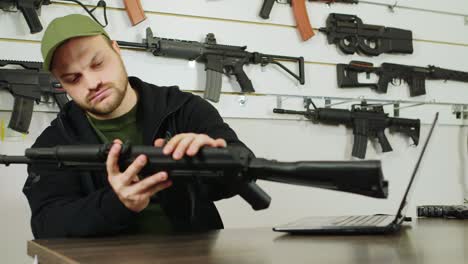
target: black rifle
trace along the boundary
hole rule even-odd
[[[133,146],[124,144],[119,157],[119,164],[123,170],[130,165],[139,154],[146,154],[148,162],[139,175],[146,176],[158,171],[167,171],[170,179],[174,182],[188,180],[196,177],[206,183],[221,183],[243,198],[256,210],[268,208],[271,198],[255,183],[256,179],[322,188],[364,195],[379,198],[386,198],[388,193],[388,182],[383,179],[380,161],[316,161],[282,162],[260,158],[255,158],[251,152],[244,148],[238,147],[216,148],[203,147],[193,158],[187,156],[180,160],[175,160],[170,156],[162,154],[162,149],[150,146]],[[111,144],[102,145],[79,145],[59,146],[48,148],[34,148],[26,149],[25,156],[10,156],[0,155],[0,164],[30,164],[37,170],[85,170],[106,171],[105,163]]]
[[[370,87],[381,93],[386,93],[388,88],[389,83],[395,84],[395,80],[403,80],[408,84],[410,91],[410,96],[416,96],[426,94],[425,83],[425,79],[434,80],[451,80],[463,82],[468,82],[468,72],[457,71],[453,70],[445,69],[430,65],[427,67],[422,67],[389,63],[382,63],[380,67],[373,67],[372,63],[357,61],[352,61],[348,64],[337,64],[337,74],[338,86],[342,88],[365,87]],[[358,80],[358,73],[365,73],[369,79],[370,73],[374,73],[380,77],[377,83],[360,83]]]
[[[331,13],[326,20],[326,27],[320,28],[319,31],[327,34],[328,44],[337,44],[341,51],[347,54],[353,54],[359,52],[371,56],[376,56],[382,53],[404,53],[413,54],[412,36],[412,32],[409,30],[373,25],[364,24],[360,18],[354,15]]]
[[[0,9],[5,11],[12,12],[21,11],[30,29],[30,33],[32,34],[40,32],[43,28],[38,16],[39,11],[43,5],[50,5],[52,1],[48,0],[0,0]],[[107,26],[106,3],[104,0],[100,0],[97,5],[93,9],[89,10],[84,4],[77,0],[62,0],[76,3],[80,5],[93,19],[103,27]],[[104,11],[105,25],[102,25],[95,17],[92,13],[97,7],[104,7]]]
[[[22,13],[29,27],[31,34],[40,32],[43,28],[41,23],[38,17],[38,13],[42,5],[50,5],[50,0],[0,0],[0,9],[7,11],[13,11],[20,10]]]
[[[11,118],[9,124],[9,128],[23,133],[27,133],[30,125],[34,104],[42,102],[49,103],[50,97],[54,100],[60,108],[69,101],[67,96],[60,84],[50,73],[43,70],[41,62],[18,61],[10,60],[0,60],[0,67],[11,65],[21,66],[23,69],[0,68],[0,89],[7,89],[14,97],[14,106]],[[44,101],[40,101],[43,97]]]
[[[385,134],[385,128],[391,128],[391,130],[403,133],[411,137],[415,145],[418,145],[420,132],[420,120],[416,119],[394,118],[385,113],[381,104],[368,104],[364,102],[352,105],[351,110],[331,108],[317,108],[310,98],[306,103],[306,111],[299,111],[274,108],[272,112],[280,114],[296,114],[303,115],[308,119],[315,123],[322,123],[336,125],[342,124],[348,127],[352,127],[354,136],[354,140],[352,152],[352,156],[364,159],[366,153],[368,137],[377,138],[382,148],[382,152],[388,152],[393,150]],[[311,104],[315,109],[309,108]]]
[[[468,219],[468,205],[425,205],[421,206],[417,206],[417,217],[426,217],[445,218],[449,218]]]
[[[242,92],[250,93],[255,91],[251,81],[243,70],[244,65],[253,64],[258,64],[264,66],[270,63],[276,64],[303,84],[305,83],[304,76],[304,61],[303,57],[293,57],[263,54],[256,52],[250,52],[246,51],[246,46],[235,46],[216,44],[216,40],[214,34],[208,33],[204,43],[193,41],[170,39],[154,37],[151,28],[146,28],[146,38],[140,43],[117,41],[120,46],[129,48],[144,49],[156,56],[160,56],[192,60],[205,63],[206,79],[206,85],[204,94],[204,98],[218,103],[221,91],[221,78],[223,73],[235,76],[240,85]],[[278,60],[297,62],[299,67],[299,76],[280,63]]]

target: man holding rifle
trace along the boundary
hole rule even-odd
[[[46,171],[38,169],[33,165],[28,166],[29,176],[23,191],[27,197],[32,211],[31,225],[35,238],[62,237],[76,237],[115,234],[124,232],[165,234],[180,231],[199,231],[224,228],[213,201],[234,195],[227,186],[220,184],[204,184],[195,177],[188,183],[173,183],[164,170],[151,175],[138,175],[148,158],[140,154],[126,170],[121,170],[117,164],[122,141],[129,141],[133,144],[164,147],[163,152],[177,160],[187,156],[195,156],[202,146],[223,147],[229,145],[245,147],[233,131],[222,119],[216,109],[198,96],[183,92],[176,87],[160,87],[145,82],[135,77],[128,77],[121,56],[119,47],[99,25],[88,17],[80,15],[70,15],[53,20],[45,32],[41,45],[45,69],[50,71],[60,82],[73,101],[67,104],[52,123],[38,138],[32,148],[62,145],[80,145],[114,142],[106,161],[107,175],[93,172]]]

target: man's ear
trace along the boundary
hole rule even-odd
[[[111,43],[111,45],[115,52],[116,50],[117,54],[121,55],[121,51],[119,46],[115,40],[112,40]]]

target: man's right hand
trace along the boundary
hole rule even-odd
[[[144,155],[139,155],[127,169],[121,173],[118,162],[122,142],[119,140],[114,140],[113,144],[109,152],[106,162],[108,180],[114,191],[122,203],[129,209],[135,212],[139,212],[146,208],[150,201],[150,197],[156,193],[169,187],[172,183],[168,178],[167,172],[159,172],[140,180],[138,174],[146,164],[148,158]]]

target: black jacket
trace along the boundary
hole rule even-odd
[[[126,232],[138,215],[125,207],[120,201],[108,183],[106,173],[86,172],[73,172],[61,170],[51,171],[40,171],[33,166],[28,166],[29,175],[23,190],[29,202],[32,211],[31,226],[35,238],[60,237],[93,236],[115,234]],[[213,138],[224,138],[229,145],[243,145],[238,139],[235,133],[222,119],[214,107],[198,96],[180,91],[177,87],[160,87],[146,83],[134,77],[130,77],[129,81],[139,95],[137,122],[142,128],[144,145],[152,145],[154,140],[181,133],[189,132],[206,134]],[[157,195],[163,209],[169,218],[175,231],[198,231],[223,228],[223,224],[213,201],[234,195],[225,186],[202,183],[196,176],[190,183],[177,183]],[[58,145],[81,144],[100,144],[98,137],[89,123],[82,109],[71,100],[38,138],[32,147],[52,147]]]

